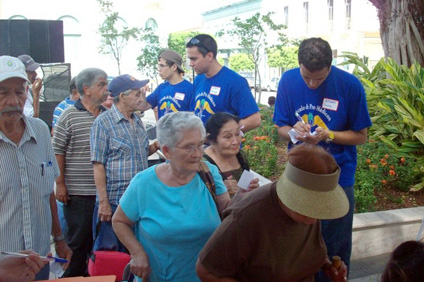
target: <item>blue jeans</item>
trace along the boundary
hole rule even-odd
[[[87,276],[87,267],[88,257],[92,249],[93,242],[92,231],[92,219],[96,196],[70,196],[68,204],[63,206],[64,215],[68,226],[68,231],[64,234],[68,245],[73,252],[70,264],[63,276],[64,277]]]
[[[326,245],[328,257],[332,260],[332,256],[340,256],[341,258],[347,266],[349,271],[350,261],[352,246],[352,229],[354,209],[354,186],[348,186],[343,188],[348,198],[350,206],[349,211],[344,217],[338,219],[332,220],[321,220],[321,227],[322,235]],[[326,277],[322,270],[316,276],[315,281],[332,281]]]
[[[98,209],[100,203],[96,202],[93,214],[92,227],[93,237],[94,243],[93,247],[93,251],[100,250],[109,250],[123,252],[128,253],[127,249],[124,246],[119,240],[115,234],[113,230],[111,221],[107,221],[101,222],[98,216]],[[112,214],[116,211],[117,205],[111,204]]]

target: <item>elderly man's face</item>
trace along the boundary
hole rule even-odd
[[[105,78],[100,77],[95,83],[89,87],[88,88],[88,92],[91,97],[91,100],[95,103],[100,105],[100,104],[104,102],[109,94],[107,87],[108,87],[108,83],[106,78]]]
[[[23,78],[13,78],[7,79],[4,81],[0,82],[0,121],[4,121],[11,122],[17,121],[21,118],[23,111],[24,105],[27,98],[28,87],[26,82]]]

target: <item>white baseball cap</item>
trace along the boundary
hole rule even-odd
[[[4,55],[6,56],[0,56],[0,82],[1,82],[7,79],[16,77],[21,78],[29,82],[26,72],[25,67],[21,60],[15,57],[8,56]]]

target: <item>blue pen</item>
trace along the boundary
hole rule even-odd
[[[50,256],[39,256],[41,259],[49,261],[54,261],[60,263],[67,263],[68,261],[68,260],[61,258]],[[2,251],[1,254],[24,258],[29,257],[30,254],[26,254],[13,252],[6,252]]]

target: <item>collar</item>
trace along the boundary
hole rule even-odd
[[[74,106],[80,111],[87,111],[87,110],[84,106],[81,101],[81,99],[79,99],[75,102]],[[107,111],[106,110],[106,108],[101,105],[99,105],[100,111],[101,112]]]
[[[112,118],[113,119],[115,123],[119,123],[122,120],[127,120],[119,110],[114,103],[110,109]],[[137,114],[133,113],[132,112],[131,117],[132,117],[134,122],[138,123],[139,118]]]
[[[38,139],[33,128],[29,122],[28,122],[27,118],[23,113],[22,115],[22,119],[24,123],[25,126],[23,134],[19,144],[22,144],[31,139],[34,139],[37,144]],[[4,134],[4,133],[0,131],[0,140],[7,142],[11,142]]]

